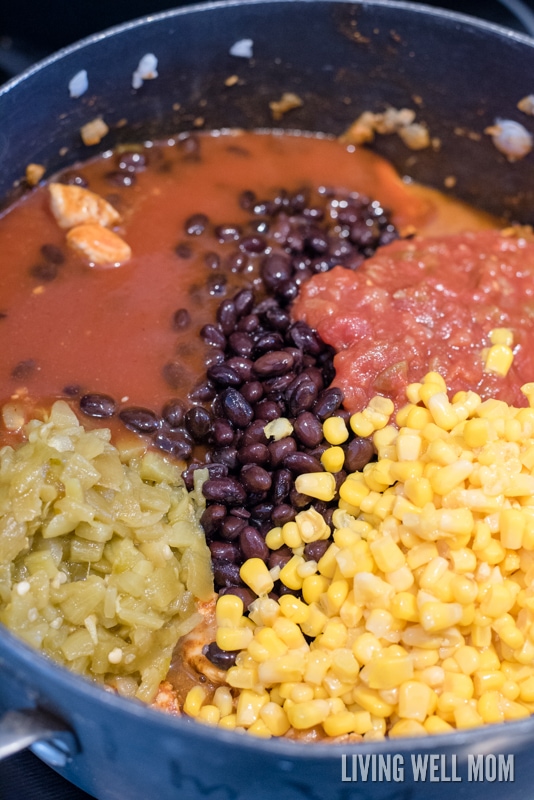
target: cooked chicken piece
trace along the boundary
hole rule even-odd
[[[58,183],[50,183],[49,188],[51,199],[51,209],[60,227],[67,229],[85,223],[97,223],[103,226],[110,226],[116,224],[121,219],[115,208],[100,196],[82,187],[74,185],[66,185]]]
[[[116,234],[99,224],[93,223],[79,224],[67,233],[67,244],[94,265],[112,267],[118,266],[131,258],[131,247]]]

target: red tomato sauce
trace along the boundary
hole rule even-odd
[[[393,221],[401,231],[415,225],[419,231],[447,231],[487,227],[494,222],[455,201],[444,201],[438,193],[404,183],[389,163],[369,151],[344,145],[334,139],[286,134],[237,133],[199,136],[194,153],[181,143],[155,145],[145,150],[149,165],[136,173],[133,186],[115,186],[109,177],[117,158],[112,154],[75,167],[92,191],[109,200],[122,215],[118,232],[132,249],[132,259],[116,269],[93,269],[65,246],[65,234],[52,215],[46,185],[33,190],[0,219],[0,327],[3,345],[0,351],[0,400],[22,397],[35,404],[67,395],[65,389],[109,394],[118,402],[158,409],[172,396],[184,398],[205,373],[206,346],[198,335],[203,325],[214,321],[216,309],[224,295],[229,297],[244,286],[255,286],[255,269],[237,272],[225,266],[236,245],[219,242],[213,233],[199,237],[185,234],[188,217],[199,212],[209,216],[210,225],[243,224],[248,217],[238,201],[242,191],[252,188],[258,197],[270,196],[282,186],[291,193],[305,187],[326,186],[359,192],[376,199],[391,213]],[[42,245],[58,246],[65,256],[53,280],[41,280]],[[178,332],[172,322],[177,309],[187,309],[192,325]],[[219,258],[220,268],[206,262],[207,250]],[[222,274],[221,289],[213,291],[213,278]],[[190,252],[186,258],[176,248],[185,242]],[[343,355],[339,357],[342,374],[349,376]],[[353,373],[358,387],[362,378]],[[353,281],[352,273],[343,279]]]
[[[520,406],[528,405],[519,388],[534,377],[534,239],[520,234],[507,236],[498,231],[488,231],[397,241],[383,248],[355,273],[335,267],[331,272],[313,277],[303,288],[293,310],[295,315],[317,329],[324,340],[335,347],[336,383],[345,393],[345,404],[350,411],[360,411],[372,396],[378,394],[389,396],[399,405],[404,402],[406,384],[420,380],[429,369],[439,372],[444,378],[450,391],[475,390],[484,398],[495,397]],[[505,378],[484,371],[483,349],[491,346],[489,335],[492,328],[510,328],[514,336],[514,361]]]

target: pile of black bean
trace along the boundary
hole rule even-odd
[[[202,488],[208,505],[201,520],[212,552],[216,588],[224,592],[236,591],[248,605],[254,597],[239,578],[239,566],[246,558],[259,557],[272,566],[285,563],[291,555],[287,547],[271,553],[264,542],[267,531],[294,519],[299,510],[310,506],[311,498],[297,492],[293,483],[299,473],[324,471],[320,458],[328,444],[323,440],[322,422],[333,414],[348,416],[342,407],[343,395],[338,388],[329,386],[333,378],[333,351],[304,321],[293,322],[288,311],[280,307],[276,299],[268,298],[255,305],[252,290],[243,289],[234,298],[223,301],[218,308],[217,324],[204,326],[202,334],[219,356],[208,369],[206,385],[214,394],[210,409],[198,405],[187,413],[187,424],[196,440],[207,442],[208,449],[204,461],[191,464],[184,475],[187,485],[192,489],[194,470],[207,466],[210,476]],[[346,442],[344,469],[335,476],[340,483],[348,471],[360,470],[374,454],[371,440],[353,436]],[[292,430],[281,439],[267,438],[264,426],[278,418],[290,420]],[[335,503],[313,502],[314,507],[329,521]],[[326,543],[307,546],[314,558]],[[276,590],[280,593],[287,590],[281,584]]]
[[[287,546],[271,552],[264,541],[269,530],[294,519],[298,511],[313,506],[329,524],[338,499],[326,504],[296,492],[294,479],[303,472],[322,472],[321,454],[329,444],[323,439],[322,424],[331,414],[348,418],[341,391],[330,385],[334,377],[333,350],[305,322],[293,321],[289,310],[302,282],[339,264],[353,270],[366,258],[399,235],[379,203],[360,196],[322,188],[313,193],[305,189],[293,194],[281,190],[270,200],[259,200],[251,190],[241,194],[240,205],[251,214],[246,226],[213,226],[204,214],[194,214],[185,222],[185,238],[177,246],[177,253],[186,258],[192,241],[207,233],[218,238],[223,256],[210,251],[205,255],[216,259],[216,268],[243,275],[243,289],[221,301],[213,323],[204,325],[200,333],[207,347],[205,375],[185,402],[172,398],[160,414],[144,408],[119,408],[112,398],[88,393],[80,398],[81,411],[91,416],[106,418],[117,414],[127,428],[152,437],[153,445],[177,457],[192,461],[183,476],[187,486],[193,488],[195,470],[207,467],[210,477],[202,486],[207,505],[201,520],[212,555],[216,591],[240,595],[247,607],[256,597],[240,578],[240,565],[248,558],[259,557],[271,567],[284,565],[293,554]],[[362,469],[375,455],[372,441],[351,434],[344,446],[344,467],[335,477],[339,486],[347,473]],[[267,438],[264,426],[279,417],[290,420],[292,431],[281,439]],[[206,653],[218,666],[229,666],[235,654],[221,652],[213,642]],[[330,543],[321,541],[307,544],[303,552],[307,559],[319,559]],[[191,323],[187,310],[178,308],[173,323],[177,330]],[[277,581],[272,597],[292,591]],[[180,376],[168,375],[170,386]]]

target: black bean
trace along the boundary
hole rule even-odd
[[[237,427],[242,428],[250,424],[255,416],[252,408],[242,395],[236,389],[228,388],[222,393],[220,397],[222,409],[224,414],[229,421]]]
[[[254,303],[254,295],[251,289],[243,289],[237,293],[233,299],[234,301],[236,312],[239,318],[248,314],[252,311]]]
[[[323,471],[323,467],[320,461],[312,456],[302,452],[295,452],[286,456],[283,463],[286,468],[297,474],[302,473],[306,473],[319,472]]]
[[[254,363],[253,370],[256,375],[261,378],[273,377],[283,375],[290,371],[293,367],[294,363],[294,359],[292,354],[285,350],[267,352],[265,355],[259,357]]]
[[[130,187],[136,183],[136,175],[118,170],[106,173],[105,177],[107,182],[113,186],[120,187]]]
[[[216,313],[217,321],[226,337],[235,330],[234,329],[237,322],[237,314],[234,302],[229,299],[223,301],[219,306]]]
[[[235,541],[239,536],[240,532],[246,524],[246,521],[237,517],[230,513],[224,519],[220,527],[220,534],[223,539],[229,541]],[[211,506],[207,507],[211,509]]]
[[[187,397],[193,402],[203,402],[211,400],[216,396],[216,390],[214,384],[208,380],[197,384]]]
[[[288,497],[293,484],[293,477],[290,471],[286,469],[278,469],[273,474],[273,480],[271,494],[275,507],[283,503]]]
[[[241,441],[241,447],[256,442],[260,442],[267,445],[267,439],[264,432],[265,424],[264,420],[254,420],[243,433],[243,437]]]
[[[293,424],[295,434],[299,440],[305,447],[312,448],[317,446],[323,440],[323,431],[321,423],[317,417],[309,411],[305,411],[298,415]]]
[[[229,477],[219,478],[208,479],[203,485],[203,492],[204,496],[207,500],[228,505],[239,505],[244,503],[246,499],[246,492],[242,484],[234,478]]]
[[[283,332],[287,330],[291,322],[290,317],[282,308],[268,308],[264,315],[265,322],[269,325],[269,327],[277,331]]]
[[[246,254],[242,252],[236,251],[228,256],[225,263],[227,270],[233,273],[242,273],[246,268],[249,262],[249,258]]]
[[[267,499],[259,502],[255,505],[251,507],[251,519],[253,519],[260,523],[269,522],[266,533],[271,529],[270,519],[275,505]]]
[[[216,459],[232,470],[238,466],[237,450],[236,447],[231,446],[221,447],[207,455]]]
[[[306,377],[296,385],[287,389],[286,398],[291,416],[296,416],[303,411],[309,410],[313,406],[318,394],[318,390],[316,385],[311,379]]]
[[[194,406],[185,414],[185,424],[188,430],[197,442],[201,442],[206,440],[211,430],[212,418],[210,412],[201,406]]]
[[[218,587],[232,586],[240,583],[241,582],[239,570],[239,566],[232,562],[222,559],[213,559],[212,561],[215,586]]]
[[[267,464],[270,460],[270,455],[268,447],[266,445],[259,442],[255,442],[239,449],[237,454],[238,456],[238,460],[243,464]]]
[[[216,297],[223,296],[226,292],[227,278],[224,273],[215,273],[208,276],[206,283],[208,290],[210,295]]]
[[[318,397],[312,408],[313,413],[321,420],[324,420],[333,414],[341,405],[343,401],[343,392],[336,387],[331,387],[321,392]]]
[[[220,348],[224,348],[226,345],[226,338],[220,326],[211,324],[205,324],[199,333],[206,344]]]
[[[205,647],[205,656],[216,668],[223,670],[227,670],[234,666],[239,651],[225,651],[218,647],[217,643],[213,642]]]
[[[266,240],[262,236],[256,235],[254,236],[247,236],[242,238],[239,244],[240,249],[249,254],[256,255],[265,252],[267,245]]]
[[[196,471],[200,469],[207,469],[210,478],[215,478],[226,477],[228,474],[228,469],[224,464],[216,462],[210,463],[193,462],[184,472],[182,476],[187,489],[190,491],[194,489],[194,479]],[[189,433],[185,431],[186,436],[190,439],[192,438]]]
[[[294,509],[299,510],[307,507],[310,503],[310,497],[301,493],[297,492],[295,488],[292,488],[289,494],[289,502]]]
[[[248,381],[252,379],[253,362],[244,356],[233,356],[226,361],[227,366],[234,370],[242,381]]]
[[[176,311],[173,316],[172,321],[172,326],[174,330],[183,330],[187,328],[191,323],[191,316],[188,310],[184,308],[181,308]]]
[[[220,387],[226,388],[231,386],[238,387],[242,382],[241,378],[235,370],[226,363],[221,363],[209,367],[207,371],[208,378]]]
[[[223,559],[235,563],[239,563],[241,559],[240,551],[238,547],[229,542],[214,541],[209,543],[209,547],[212,558]]]
[[[262,384],[258,381],[248,381],[242,385],[240,390],[243,396],[248,402],[252,405],[256,403],[262,398],[263,394],[263,389]]]
[[[374,445],[371,439],[362,437],[356,437],[344,447],[345,455],[344,469],[349,473],[361,471],[366,464],[374,457],[375,453]]]
[[[289,436],[269,443],[268,447],[270,455],[271,464],[273,468],[279,467],[287,456],[297,451],[297,445],[295,439]]]
[[[60,247],[56,245],[47,243],[42,245],[40,249],[41,255],[50,263],[54,264],[58,266],[64,263],[65,259],[64,253]]]
[[[30,269],[30,275],[34,278],[40,281],[47,282],[53,281],[59,275],[59,265],[49,262],[47,263],[42,263],[34,265]]]
[[[74,185],[79,186],[83,188],[87,188],[89,184],[87,180],[81,173],[71,170],[63,173],[59,179],[61,183],[68,185]]]
[[[245,526],[240,533],[239,542],[240,547],[245,559],[254,558],[259,558],[266,563],[269,556],[269,550],[262,536],[251,526]]]
[[[130,151],[119,154],[118,165],[119,169],[129,172],[136,172],[141,171],[147,166],[147,155],[141,152]]]
[[[254,409],[254,414],[256,419],[261,421],[265,424],[275,419],[281,418],[281,411],[279,406],[276,401],[268,399],[263,399],[255,404]]]
[[[79,403],[81,411],[88,416],[96,418],[110,418],[116,413],[116,404],[113,398],[105,394],[91,393],[82,396]]]
[[[293,271],[290,259],[288,256],[278,253],[273,253],[264,258],[260,266],[260,273],[263,281],[267,289],[274,290],[282,281],[287,280],[291,277]]]
[[[322,557],[329,547],[331,543],[329,540],[320,540],[312,542],[305,545],[304,550],[304,557],[307,561],[311,560],[318,561]]]
[[[186,220],[185,225],[185,230],[187,234],[197,236],[203,234],[205,231],[209,221],[206,215],[199,213],[191,216]]]
[[[150,434],[155,432],[161,425],[161,420],[154,412],[149,409],[141,407],[129,407],[122,409],[119,413],[119,417],[125,426],[129,429],[137,433],[144,434]]]
[[[273,351],[281,351],[284,347],[284,340],[281,334],[277,332],[267,332],[260,335],[255,342],[253,354],[254,358],[258,358]]]
[[[247,333],[239,331],[233,331],[228,338],[228,344],[232,351],[238,355],[248,357],[253,353],[254,343],[252,337]]]
[[[222,364],[225,360],[225,356],[224,351],[218,348],[213,348],[213,347],[209,349],[204,357],[204,363],[207,368],[217,365]]]
[[[180,258],[184,259],[188,259],[192,257],[193,251],[189,244],[183,243],[179,243],[175,248],[175,252]]]
[[[170,429],[168,430],[158,430],[152,440],[155,447],[174,456],[176,458],[182,460],[187,460],[191,457],[193,448],[192,445],[184,436],[181,429]]]
[[[62,392],[69,397],[75,397],[79,395],[81,390],[80,386],[75,384],[71,384],[64,387]]]
[[[214,231],[220,243],[233,242],[238,241],[241,235],[241,231],[237,226],[233,225],[219,225],[215,227]]]
[[[252,333],[258,330],[260,326],[260,322],[258,316],[255,314],[249,314],[241,318],[237,326],[237,330],[247,333]]]
[[[206,507],[200,518],[200,522],[207,536],[213,536],[220,527],[226,517],[227,511],[226,507],[220,504],[213,504]]]
[[[213,422],[212,431],[213,441],[217,446],[222,447],[231,445],[233,442],[235,433],[231,424],[226,419],[217,419]]]
[[[283,399],[286,391],[292,383],[294,379],[294,372],[287,373],[289,374],[267,379],[263,383],[264,392],[270,400],[274,400],[279,401]]]
[[[288,333],[289,339],[293,344],[304,352],[313,355],[318,355],[324,349],[324,345],[316,331],[310,328],[306,323],[300,321],[295,323],[289,328]]]
[[[280,283],[276,288],[276,295],[280,302],[285,305],[292,302],[297,298],[299,291],[298,284],[293,280],[288,280]]]
[[[294,520],[296,513],[295,508],[294,510],[290,504],[282,503],[275,506],[273,510],[271,519],[273,526],[283,526],[287,522]]]
[[[248,587],[242,586],[228,586],[220,590],[219,595],[231,594],[235,595],[241,599],[243,603],[245,611],[246,612],[251,604],[257,597]]]
[[[272,482],[272,478],[270,473],[262,467],[255,463],[246,463],[243,467],[240,474],[241,481],[247,490],[251,492],[266,492],[271,488]]]
[[[204,262],[208,268],[214,270],[219,268],[221,259],[219,255],[214,252],[208,252],[204,254]]]

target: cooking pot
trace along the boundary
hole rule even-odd
[[[381,111],[387,106],[416,108],[440,147],[412,152],[396,137],[381,137],[375,146],[405,175],[442,189],[450,175],[455,177],[455,194],[472,204],[522,223],[533,222],[534,155],[511,165],[483,131],[498,118],[517,120],[534,129],[534,124],[517,110],[516,102],[533,91],[534,42],[522,35],[463,16],[408,3],[323,0],[260,0],[187,7],[123,25],[63,50],[0,89],[0,194],[7,202],[23,189],[21,177],[28,162],[45,164],[48,174],[119,142],[164,137],[195,126],[258,128],[272,127],[269,104],[286,92],[298,93],[304,104],[276,124],[281,127],[339,134],[364,110]],[[262,740],[174,718],[107,692],[43,658],[2,628],[0,637],[0,755],[29,746],[66,778],[101,800],[247,799],[386,798],[393,800],[449,796],[452,789],[459,798],[530,797],[534,757],[534,719],[425,738],[388,740],[370,744],[307,744],[284,740]],[[100,115],[111,129],[99,148],[83,146],[79,127]],[[134,90],[131,75],[147,52],[157,56],[159,76]],[[68,81],[83,68],[88,74],[88,90],[78,98],[69,97]],[[250,39],[251,57],[231,55],[234,43]],[[426,781],[416,770],[427,759]],[[240,81],[229,87],[224,79],[237,74]]]

